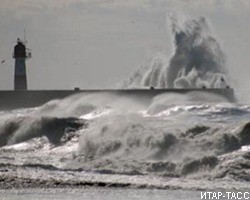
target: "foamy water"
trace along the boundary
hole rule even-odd
[[[169,94],[154,97],[148,105],[140,105],[139,99],[131,99],[127,102],[122,100],[123,97],[105,94],[103,97],[106,101],[99,103],[100,94],[96,94],[97,99],[87,103],[88,95],[78,96],[82,101],[65,112],[66,117],[62,117],[61,105],[72,105],[76,97],[70,97],[64,100],[56,102],[50,112],[45,106],[51,106],[51,102],[39,108],[18,110],[10,113],[6,112],[1,115],[0,131],[2,156],[0,160],[2,165],[0,174],[7,176],[16,176],[17,168],[19,178],[36,180],[40,179],[50,182],[56,181],[60,184],[72,184],[84,182],[93,185],[101,183],[105,185],[110,185],[138,187],[194,189],[217,189],[248,188],[248,169],[244,163],[248,162],[250,151],[249,132],[250,106],[246,104],[241,104],[222,102],[213,103],[188,101],[178,105],[173,102],[165,103],[164,98],[169,101]],[[129,101],[132,109],[127,109]],[[58,111],[60,117],[56,117]]]

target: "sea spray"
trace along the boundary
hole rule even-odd
[[[151,98],[147,98],[147,99],[142,96],[136,94],[131,97],[131,95],[127,95],[114,92],[112,93],[107,92],[103,92],[91,93],[81,93],[73,95],[61,100],[54,100],[49,102],[45,104],[35,111],[35,114],[39,116],[65,117],[81,117],[90,113],[102,110],[103,111],[112,109],[125,112],[129,111],[133,112],[137,110],[145,109],[150,102],[151,104]]]
[[[218,42],[211,32],[207,20],[203,17],[199,17],[195,19],[188,19],[182,25],[175,16],[170,18],[172,32],[174,40],[174,54],[168,63],[162,55],[153,58],[151,63],[145,67],[137,70],[122,83],[122,88],[136,88],[147,87],[170,88],[224,88],[229,87],[227,81],[227,73],[225,65],[225,56]]]
[[[8,116],[6,120],[1,120],[0,127],[0,138],[1,136],[0,146],[9,145],[26,141],[35,137],[39,137],[46,136],[50,142],[56,144],[60,143],[61,137],[65,134],[65,130],[76,126],[80,127],[84,122],[84,120],[93,120],[107,116],[107,123],[112,116],[126,115],[130,116],[131,112],[137,115],[150,116],[167,116],[168,112],[170,116],[173,113],[181,113],[186,110],[177,105],[180,104],[184,107],[189,105],[198,104],[203,104],[208,101],[211,103],[226,102],[224,98],[216,95],[204,92],[192,92],[185,94],[180,94],[168,93],[155,96],[150,95],[150,90],[148,96],[136,94],[131,95],[131,94],[110,93],[106,92],[94,94],[79,94],[60,100],[54,100],[38,108],[28,111],[30,112],[25,111],[23,115],[12,116]],[[241,112],[241,110],[237,109],[233,112]]]
[[[140,177],[160,178],[164,184],[170,177],[181,178],[173,180],[182,182],[183,178],[190,186],[190,181],[195,179],[199,186],[205,180],[209,180],[212,184],[225,179],[222,178],[233,178],[227,183],[231,185],[231,180],[249,180],[248,170],[249,150],[241,150],[249,148],[249,123],[250,109],[249,105],[240,105],[228,103],[214,103],[189,101],[186,95],[164,95],[154,98],[148,103],[143,102],[143,98],[134,97],[124,98],[119,96],[99,94],[90,97],[85,95],[74,105],[75,98],[54,102],[50,113],[50,106],[46,107],[36,108],[29,112],[23,111],[11,111],[22,115],[14,115],[0,125],[1,135],[1,142],[5,141],[5,147],[0,148],[3,156],[0,161],[8,164],[2,166],[0,170],[6,170],[10,172],[18,163],[18,177],[24,177],[21,173],[27,170],[28,178],[31,170],[35,170],[39,180],[47,176],[61,183],[61,177],[66,176],[64,183],[71,177],[75,184],[88,183],[93,180],[92,176],[97,177],[104,175],[100,179],[102,184],[115,184],[126,177],[130,180],[136,180]],[[79,108],[77,115],[94,114],[102,111],[107,107],[112,111],[85,121],[82,127],[74,127],[74,123],[80,123],[79,118],[63,118],[63,112],[67,117],[70,113],[75,116],[75,108]],[[68,128],[77,135],[67,138],[66,142],[57,143]],[[87,112],[83,109],[82,114],[80,107],[91,105],[97,105]],[[26,147],[19,149],[11,144],[23,142]],[[84,173],[92,179],[79,178]],[[100,101],[101,95],[106,101]],[[149,182],[152,186],[155,187],[155,183]],[[52,117],[57,114],[62,117]],[[35,140],[31,137],[40,137]],[[60,111],[65,105],[65,110]],[[197,96],[204,96],[203,93]],[[189,95],[194,98],[194,94]],[[111,179],[112,175],[116,179]],[[126,174],[131,176],[122,176]],[[49,143],[57,144],[56,146]]]
[[[95,121],[87,131],[81,136],[80,141],[79,157],[75,160],[83,169],[88,170],[101,171],[105,170],[114,173],[123,173],[154,174],[172,176],[185,176],[189,174],[196,174],[200,172],[205,174],[214,173],[213,169],[220,165],[220,156],[240,150],[242,146],[250,144],[247,134],[249,131],[249,124],[232,131],[227,127],[226,128],[219,124],[217,126],[201,125],[202,124],[188,127],[180,124],[178,130],[173,122],[169,122],[160,118],[149,118],[148,120],[138,115],[115,115],[101,118]]]

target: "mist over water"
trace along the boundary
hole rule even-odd
[[[227,78],[227,72],[225,64],[225,56],[218,41],[212,34],[206,18],[200,17],[193,19],[187,19],[183,22],[179,21],[176,15],[169,16],[171,27],[170,27],[173,36],[174,50],[174,54],[169,61],[162,55],[154,57],[149,65],[149,66],[144,67],[137,70],[122,83],[122,88],[158,87],[156,88],[223,88],[228,87]]]

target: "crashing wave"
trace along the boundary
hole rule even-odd
[[[144,118],[135,115],[127,116],[119,115],[98,120],[81,136],[80,141],[79,157],[73,162],[85,170],[100,171],[107,171],[114,173],[137,174],[155,174],[167,176],[177,176],[175,177],[190,175],[198,173],[214,177],[222,173],[226,168],[221,168],[224,164],[220,157],[232,153],[237,152],[244,146],[250,144],[249,135],[249,123],[234,130],[229,131],[228,127],[224,127],[219,125],[215,126],[201,125],[192,126],[188,129],[178,130],[171,128],[169,124],[159,126],[153,126],[156,122],[152,123],[152,119],[146,123]],[[117,123],[111,123],[114,119]]]
[[[61,142],[61,138],[68,132],[73,132],[79,129],[85,125],[84,121],[76,118],[67,118],[45,117],[36,117],[32,118],[26,117],[19,117],[8,120],[4,122],[0,125],[0,146],[11,145],[27,141],[33,138],[41,137],[46,136],[51,143],[57,145]]]
[[[122,88],[158,87],[159,88],[223,88],[228,87],[227,79],[226,76],[227,72],[225,68],[225,56],[219,44],[216,39],[212,34],[206,19],[203,16],[196,19],[190,19],[182,24],[174,17],[170,18],[172,25],[172,31],[174,39],[174,43],[175,51],[168,64],[162,56],[159,56],[153,59],[149,67],[142,68],[137,70],[122,83]]]

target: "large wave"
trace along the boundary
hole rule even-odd
[[[74,118],[67,118],[45,117],[36,117],[15,117],[5,121],[1,122],[0,127],[0,146],[10,145],[23,142],[29,140],[33,138],[39,137],[46,136],[50,142],[56,145],[60,144],[62,138],[66,133],[73,132],[84,126],[84,121]]]
[[[248,105],[238,105],[227,103],[195,103],[186,99],[184,95],[170,96],[160,95],[145,103],[142,98],[103,93],[96,95],[73,96],[63,100],[51,102],[39,108],[29,110],[17,110],[12,113],[0,113],[0,150],[4,155],[1,159],[0,171],[7,170],[11,176],[18,168],[18,180],[21,175],[30,178],[30,170],[35,170],[38,178],[45,176],[49,177],[47,181],[62,184],[90,184],[98,182],[103,185],[111,184],[116,185],[123,175],[122,181],[126,183],[139,177],[176,177],[187,178],[188,182],[195,176],[197,181],[230,178],[234,180],[249,180],[248,170],[249,166],[249,150],[243,151],[244,146],[249,149],[250,139],[250,126],[249,121],[250,109]],[[124,181],[124,175],[146,175],[144,176],[127,176]],[[85,173],[89,178],[78,178]],[[156,187],[155,183],[147,182],[151,186]],[[92,179],[93,174],[98,179]],[[110,176],[116,177],[111,181]],[[65,176],[62,181],[61,175]],[[138,185],[142,186],[140,180]],[[73,182],[68,182],[69,178]],[[180,99],[181,103],[176,101]],[[21,170],[23,174],[19,175]]]
[[[86,170],[103,170],[115,173],[144,174],[155,174],[167,176],[184,176],[190,174],[203,173],[207,175],[212,171],[213,176],[220,176],[224,172],[223,177],[227,175],[225,167],[222,167],[226,161],[220,159],[220,156],[241,149],[242,146],[250,144],[249,136],[250,124],[248,123],[232,131],[220,126],[196,125],[190,127],[177,130],[173,122],[164,124],[162,120],[158,119],[154,120],[148,120],[135,115],[125,116],[121,115],[111,117],[103,118],[95,123],[92,127],[83,134],[80,139],[80,156],[81,154],[80,165]],[[115,119],[116,123],[112,123]]]
[[[170,17],[172,33],[174,38],[174,54],[168,63],[162,55],[154,58],[149,66],[137,70],[122,83],[123,88],[157,87],[160,88],[224,88],[228,86],[226,75],[227,73],[225,66],[225,56],[218,42],[211,32],[207,21],[203,16],[196,19],[187,19],[184,23],[180,23],[176,16]]]

